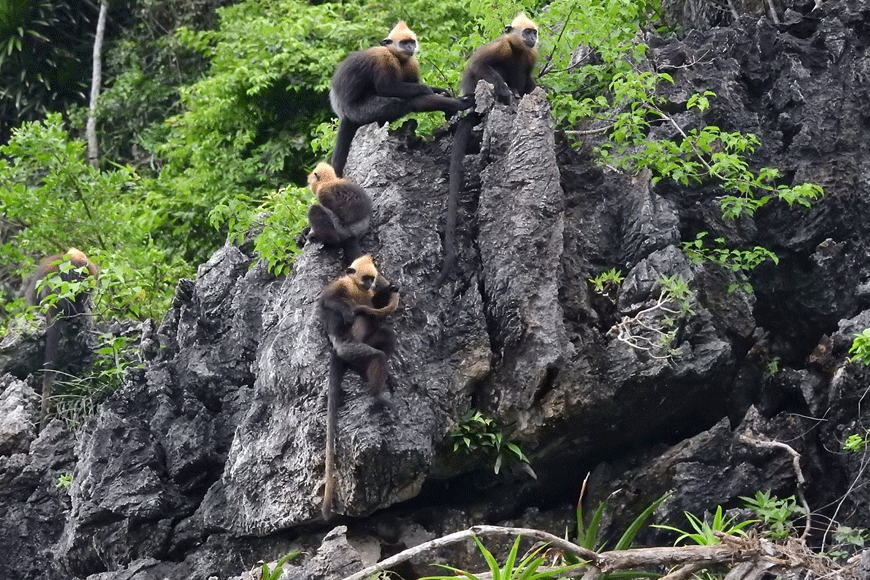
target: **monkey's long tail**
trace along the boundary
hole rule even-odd
[[[50,315],[47,320],[48,324],[45,336],[45,361],[43,369],[43,384],[41,397],[40,430],[46,426],[56,368],[57,367],[58,353],[61,335],[61,325],[65,322]]]
[[[360,125],[359,125],[343,117],[339,123],[339,127],[337,132],[335,146],[331,159],[331,164],[337,176],[344,177],[344,170],[352,141]]]
[[[473,129],[481,120],[483,116],[471,110],[464,118],[460,120],[455,131],[451,150],[449,174],[449,190],[444,235],[444,259],[441,271],[436,283],[437,287],[444,283],[454,267],[456,262],[455,241],[455,234],[460,190],[463,184],[464,172],[463,162],[466,154],[470,137]]]
[[[329,520],[334,515],[333,508],[335,489],[335,477],[334,473],[335,447],[338,402],[340,395],[340,388],[345,369],[344,363],[333,349],[330,359],[329,380],[327,398],[326,442],[325,465],[325,478],[324,495],[322,505],[322,514],[325,520]]]

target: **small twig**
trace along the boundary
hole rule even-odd
[[[552,62],[554,54],[565,31],[572,15],[579,3],[572,3],[570,12],[563,22],[563,25],[550,53],[544,66],[540,68],[539,74],[539,78],[544,76],[548,71],[548,69]]]
[[[613,127],[612,123],[604,127],[586,130],[566,130],[562,132],[567,135],[574,135],[579,136],[596,134],[603,133],[607,131]]]
[[[739,20],[739,14],[736,9],[732,1],[733,0],[727,0],[727,3],[730,10],[735,23]]]

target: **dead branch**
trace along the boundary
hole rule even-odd
[[[348,577],[343,580],[360,580],[367,579],[372,575],[406,561],[418,555],[469,539],[474,535],[481,536],[493,535],[500,536],[513,536],[521,535],[526,538],[544,541],[555,547],[585,560],[594,560],[598,557],[597,553],[545,532],[526,528],[509,528],[494,526],[474,526],[474,527],[429,541],[399,553]]]
[[[806,517],[806,522],[805,527],[800,539],[805,540],[808,536],[811,526],[811,514],[808,503],[805,498],[803,492],[803,487],[805,483],[805,479],[800,466],[800,455],[790,446],[781,442],[769,440],[764,440],[743,434],[740,434],[739,440],[759,447],[783,449],[792,456],[792,464],[797,478],[796,493],[805,511]]]
[[[757,580],[766,572],[781,574],[788,571],[806,571],[818,576],[830,575],[836,579],[844,570],[829,559],[812,552],[802,540],[793,539],[781,545],[758,536],[736,536],[715,532],[722,544],[705,546],[688,546],[641,548],[597,553],[545,532],[533,529],[492,526],[475,526],[469,529],[458,532],[415,546],[343,579],[346,580],[363,580],[422,554],[478,536],[498,536],[515,537],[519,535],[532,540],[548,542],[553,548],[577,556],[589,564],[564,573],[565,577],[576,577],[583,573],[582,580],[596,580],[604,574],[619,571],[646,569],[654,567],[677,567],[666,576],[667,580],[682,580],[692,573],[720,564],[733,565],[727,580]],[[487,574],[478,574],[481,579],[488,578]]]

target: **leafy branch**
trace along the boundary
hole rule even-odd
[[[804,183],[792,186],[777,183],[781,176],[776,168],[764,167],[756,171],[751,169],[748,158],[760,143],[755,135],[724,131],[716,126],[686,129],[670,114],[664,111],[669,102],[655,91],[662,80],[674,84],[673,78],[666,73],[632,71],[615,75],[609,85],[612,101],[600,97],[587,100],[587,106],[592,110],[619,111],[612,120],[609,142],[600,148],[606,163],[621,169],[636,171],[648,168],[654,172],[653,182],[663,179],[670,179],[682,185],[716,180],[726,193],[719,201],[724,217],[732,220],[744,215],[751,216],[774,197],[789,204],[809,207],[812,201],[823,195],[823,189],[816,184]],[[713,91],[693,94],[686,102],[685,110],[702,113],[709,108]],[[677,135],[677,140],[655,140],[648,137],[649,130],[655,125],[669,125]]]
[[[704,244],[704,238],[709,234],[705,230],[697,234],[695,240],[683,242],[681,246],[682,251],[695,263],[712,262],[717,263],[736,274],[740,277],[740,281],[729,285],[728,293],[740,289],[752,294],[753,288],[745,276],[766,260],[771,260],[774,264],[778,264],[779,260],[776,254],[766,248],[758,246],[745,250],[736,249],[727,247],[725,238],[719,237],[714,240],[715,246],[708,246]]]

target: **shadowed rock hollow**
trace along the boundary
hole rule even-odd
[[[296,549],[308,553],[295,566],[285,565],[292,578],[338,578],[361,568],[363,563],[476,522],[512,522],[563,534],[586,473],[590,476],[591,506],[617,488],[604,532],[612,535],[665,490],[674,494],[654,515],[654,521],[684,526],[682,512],[738,505],[738,496],[769,489],[783,497],[796,493],[796,475],[788,453],[750,442],[761,438],[785,441],[800,454],[809,505],[846,524],[868,527],[869,494],[861,456],[839,451],[846,435],[866,430],[866,368],[846,358],[852,335],[870,325],[867,303],[870,176],[870,58],[867,53],[870,4],[829,1],[821,9],[795,4],[779,26],[748,16],[726,28],[689,32],[680,40],[650,38],[650,66],[669,72],[676,81],[665,94],[677,104],[702,87],[717,93],[703,119],[708,124],[757,134],[763,144],[752,161],[780,168],[786,182],[819,182],[827,195],[808,210],[771,202],[752,219],[722,220],[713,183],[686,189],[662,182],[653,187],[649,175],[622,176],[595,164],[589,143],[573,149],[555,129],[541,88],[509,107],[495,105],[476,132],[460,203],[456,269],[443,287],[434,286],[441,264],[450,134],[422,142],[367,125],[355,139],[346,171],[374,200],[373,230],[362,240],[386,277],[401,287],[401,309],[391,319],[399,340],[389,388],[395,412],[376,411],[363,383],[351,372],[345,379],[336,443],[338,522],[321,521],[328,345],[315,308],[321,287],[341,272],[339,253],[309,244],[285,279],[272,277],[245,246],[226,246],[200,267],[196,281],[180,280],[174,305],[157,329],[143,327],[144,365],[75,438],[57,421],[37,437],[25,417],[39,412],[37,399],[25,383],[8,375],[2,382],[0,441],[0,539],[14,557],[0,559],[0,576],[22,578],[187,579],[225,578]],[[655,306],[664,276],[684,278],[696,296],[663,358],[620,341],[614,325]],[[753,272],[754,295],[727,290],[735,275],[716,266],[691,264],[678,247],[699,231],[775,251],[781,260]],[[538,478],[507,465],[495,476],[492,456],[455,454],[449,434],[472,407],[496,419],[527,454]],[[612,267],[626,274],[621,287],[609,297],[595,293],[587,280]],[[451,564],[475,567],[469,547],[450,552]],[[69,494],[55,487],[58,474],[72,472]],[[653,309],[652,323],[662,325],[667,313]],[[653,136],[672,139],[668,127],[658,127]],[[408,577],[426,570],[420,564],[402,571]],[[622,327],[645,336],[639,324]]]

